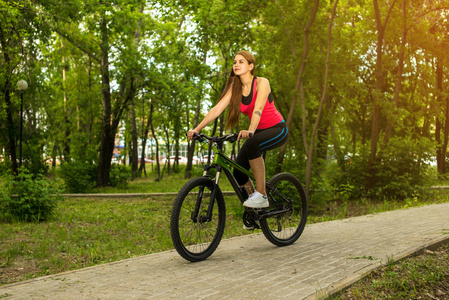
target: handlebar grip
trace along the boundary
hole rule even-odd
[[[228,138],[227,136],[226,141],[230,142],[231,143],[232,143],[236,142],[238,138],[238,134],[236,133],[228,135]]]
[[[194,133],[193,137],[191,138],[200,142],[203,142],[204,140],[204,138],[198,133]]]
[[[196,140],[201,142],[204,141],[204,140],[200,133],[194,133],[192,137],[192,140]],[[187,136],[188,136],[187,132],[186,135]]]

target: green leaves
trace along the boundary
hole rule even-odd
[[[57,194],[57,189],[41,176],[33,177],[26,169],[22,168],[17,179],[9,176],[3,178],[4,183],[0,197],[0,219],[8,221],[16,220],[25,221],[38,221],[47,220],[53,213],[58,201],[61,199]]]
[[[0,133],[0,143],[6,151],[1,155],[11,157],[11,151],[18,154],[20,97],[14,87],[18,79],[26,79],[30,85],[24,96],[24,136],[28,145],[24,149],[27,167],[34,171],[42,170],[39,160],[50,157],[54,159],[97,162],[102,128],[106,123],[129,128],[132,123],[128,111],[134,110],[137,136],[128,128],[122,128],[125,134],[110,132],[109,136],[117,135],[117,139],[144,139],[151,104],[154,108],[153,122],[155,134],[177,148],[183,140],[183,132],[193,125],[196,107],[200,118],[217,101],[231,66],[234,53],[242,49],[254,51],[257,62],[257,76],[269,78],[276,105],[285,118],[288,114],[295,89],[304,43],[304,29],[309,19],[312,2],[291,0],[262,1],[188,0],[116,0],[112,1],[76,0],[0,1],[0,84],[2,91],[0,106]],[[318,135],[321,162],[332,153],[327,149],[335,149],[343,172],[343,157],[349,153],[360,155],[371,140],[374,98],[380,107],[379,126],[379,141],[383,141],[388,121],[392,120],[391,137],[417,141],[423,135],[433,144],[436,131],[441,133],[440,147],[444,147],[448,73],[448,24],[444,1],[407,1],[404,15],[401,0],[392,5],[383,43],[382,89],[376,88],[376,54],[377,33],[373,3],[369,0],[339,0],[332,31],[328,92]],[[305,107],[295,110],[287,161],[303,172],[297,161],[304,156],[302,129],[310,137],[322,94],[327,47],[327,34],[333,2],[320,1],[316,18],[309,32],[309,53],[303,76]],[[398,97],[393,97],[397,82],[402,39],[402,24],[406,24],[407,39],[405,45],[402,76],[402,89]],[[379,1],[380,16],[385,17],[393,1]],[[108,87],[111,98],[111,109],[104,107],[102,99]],[[322,176],[323,164],[318,163],[314,168],[317,183]],[[109,68],[109,80],[103,82],[102,72]],[[441,85],[437,86],[437,64],[441,75]],[[111,121],[101,119],[104,112],[109,113]],[[391,147],[399,147],[393,155],[402,155],[398,143]],[[378,147],[377,151],[389,147],[388,143]],[[1,168],[10,168],[10,159]],[[301,119],[303,112],[306,116],[304,125]],[[356,171],[364,172],[362,165]],[[102,65],[102,58],[109,61]]]

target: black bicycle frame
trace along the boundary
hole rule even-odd
[[[252,173],[233,161],[222,153],[223,142],[220,143],[216,143],[216,149],[214,161],[211,165],[205,165],[204,168],[203,176],[208,176],[210,169],[216,169],[216,175],[213,188],[210,195],[210,200],[206,216],[204,219],[198,220],[198,216],[202,198],[204,193],[204,186],[200,187],[200,190],[198,194],[194,212],[192,219],[195,222],[199,221],[201,222],[210,221],[212,218],[212,213],[214,204],[218,189],[218,183],[222,170],[225,174],[232,186],[242,204],[247,200],[244,195],[241,188],[232,173],[231,168],[236,169],[245,174],[254,181],[255,179]],[[285,213],[292,209],[272,209],[274,210],[265,211],[257,214],[257,218],[266,218]],[[277,202],[271,194],[272,192],[283,198],[287,202],[292,202],[281,195],[267,183],[267,192],[273,201]]]
[[[206,218],[203,220],[198,220],[198,216],[202,198],[204,194],[204,187],[200,187],[199,193],[198,194],[194,212],[191,219],[195,222],[200,221],[210,221],[212,218],[212,213],[214,204],[214,200],[217,194],[218,188],[218,184],[221,173],[223,171],[230,182],[239,199],[242,203],[247,200],[244,195],[239,185],[234,177],[231,172],[231,168],[237,169],[246,175],[253,180],[254,180],[253,174],[230,159],[222,153],[222,148],[223,144],[223,142],[216,143],[216,149],[214,161],[211,165],[205,165],[204,168],[203,176],[208,176],[210,169],[216,169],[216,175],[213,188],[210,195],[210,199],[209,206],[207,212]]]

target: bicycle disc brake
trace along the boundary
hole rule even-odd
[[[198,216],[195,219],[192,212],[191,220],[195,223],[204,224],[202,223],[210,222],[210,220],[211,219],[207,218],[207,211],[205,210],[201,212],[200,212]]]

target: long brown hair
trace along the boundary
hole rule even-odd
[[[237,125],[239,121],[241,100],[242,98],[242,83],[239,76],[236,76],[232,67],[230,74],[227,80],[226,86],[220,98],[224,97],[232,87],[230,104],[229,109],[226,125],[227,128],[230,129]],[[247,51],[240,51],[235,54],[234,58],[239,55],[243,56],[247,61],[249,65],[252,64],[254,65],[253,69],[251,70],[251,74],[254,75],[255,68],[255,58],[253,54]]]

